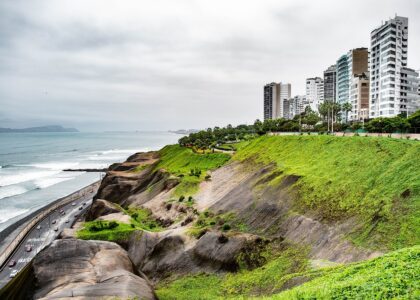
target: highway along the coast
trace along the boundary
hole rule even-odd
[[[39,215],[35,216],[30,224],[30,228],[26,228],[27,232],[19,241],[11,244],[8,253],[2,253],[3,258],[3,262],[0,268],[0,290],[10,281],[23,269],[30,263],[37,253],[47,246],[58,237],[64,228],[71,228],[78,219],[82,218],[92,204],[92,199],[96,192],[99,185],[93,185],[89,188],[83,189],[71,197],[65,198],[52,208],[49,208],[50,211],[39,218]],[[39,221],[35,222],[37,218]]]

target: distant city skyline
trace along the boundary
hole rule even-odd
[[[262,118],[261,87],[270,81],[291,83],[291,95],[305,95],[306,78],[323,76],[323,72],[351,48],[370,47],[370,33],[384,21],[397,15],[409,18],[408,66],[416,70],[420,69],[420,1],[354,1],[350,2],[326,1],[311,2],[305,1],[181,1],[177,2],[165,1],[144,2],[140,1],[110,1],[105,4],[101,1],[5,1],[0,2],[0,111],[0,127],[26,127],[50,124],[58,124],[83,130],[136,130],[194,128],[231,124],[250,123],[257,118]]]

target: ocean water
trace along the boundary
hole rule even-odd
[[[106,167],[115,162],[124,161],[127,157],[136,152],[152,150],[156,150],[167,144],[176,143],[181,136],[176,134],[165,132],[107,132],[103,133],[0,133],[0,231],[35,210],[59,198],[69,194],[83,187],[100,179],[101,173],[73,172],[64,172],[63,169],[75,169],[98,168]]]

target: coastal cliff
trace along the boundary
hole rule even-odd
[[[154,298],[154,288],[159,299],[205,299],[266,296],[277,299],[298,298],[303,291],[315,297],[338,295],[341,287],[335,285],[334,276],[352,268],[356,277],[367,282],[373,281],[393,286],[391,282],[377,280],[384,264],[391,261],[395,265],[386,273],[391,277],[398,273],[409,294],[413,289],[403,270],[394,263],[400,261],[408,272],[418,264],[418,260],[412,261],[413,256],[419,256],[418,237],[415,216],[419,211],[419,185],[418,176],[420,147],[417,142],[369,138],[309,137],[263,137],[236,145],[237,153],[196,153],[190,149],[176,145],[164,147],[161,151],[134,154],[123,163],[110,166],[85,221],[76,225],[78,229],[67,233],[59,240],[38,255],[33,264],[37,287],[35,298],[64,298],[71,294],[83,297],[104,296]],[[342,287],[370,295],[365,284],[352,282],[344,276]],[[60,259],[69,264],[63,269],[45,267]],[[328,292],[319,285],[313,285],[318,280],[328,285]],[[99,271],[87,274],[88,265]],[[372,271],[368,274],[362,273],[368,268]],[[401,250],[383,255],[397,249]],[[399,289],[396,295],[402,295]]]

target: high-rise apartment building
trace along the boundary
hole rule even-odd
[[[335,102],[336,102],[336,77],[337,69],[336,65],[332,65],[325,71],[324,72],[324,101]]]
[[[401,99],[401,112],[406,112],[410,115],[420,109],[420,97],[419,93],[420,89],[420,84],[419,73],[414,70],[409,68],[403,67],[401,70],[401,89],[400,93]]]
[[[408,71],[402,69],[407,67],[408,31],[408,18],[396,16],[396,17],[387,21],[371,32],[371,54],[370,61],[371,77],[370,100],[370,118],[383,117],[392,117],[406,111],[412,104],[408,103],[409,100],[407,90],[403,89],[402,80],[405,88],[405,73],[408,77]]]
[[[269,119],[275,119],[284,117],[283,106],[283,101],[288,100],[291,96],[291,84],[276,83],[274,82],[264,86],[264,120]]]
[[[336,76],[336,101],[340,104],[350,102],[350,90],[352,85],[352,81],[355,75],[360,75],[369,71],[369,53],[367,48],[359,48],[350,50],[347,54],[341,56],[337,61],[336,67],[337,71]]]
[[[360,121],[369,119],[369,82],[370,82],[368,73],[364,73],[359,75],[354,75],[351,81],[350,92],[350,101],[349,101],[352,106],[352,110],[348,113],[348,117],[350,121]]]
[[[284,112],[284,116],[282,116],[286,119],[293,119],[295,116],[300,114],[305,111],[305,108],[310,105],[309,104],[306,99],[306,96],[295,96],[291,98],[283,101],[284,105],[283,104]]]
[[[323,80],[319,77],[316,77],[312,78],[308,78],[306,81],[306,99],[309,103],[310,106],[313,111],[318,112],[319,104],[323,103],[324,99],[324,84]]]

